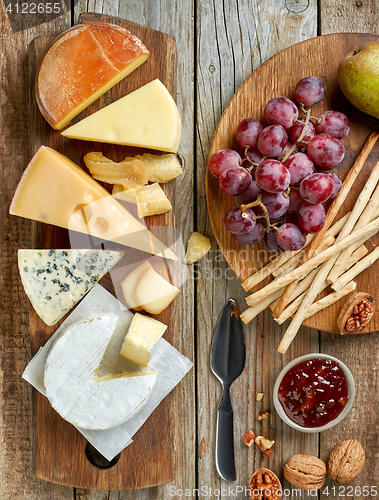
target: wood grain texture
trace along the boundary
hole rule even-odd
[[[155,486],[172,480],[174,475],[174,462],[171,449],[174,443],[170,425],[172,405],[175,406],[175,391],[166,397],[141,428],[133,437],[133,442],[121,454],[120,459],[114,467],[100,471],[87,460],[85,453],[86,440],[69,424],[60,417],[40,394],[33,391],[34,420],[34,470],[37,477],[51,482],[84,488],[124,490]],[[176,45],[173,37],[132,22],[111,16],[83,13],[77,22],[108,22],[120,25],[138,36],[149,49],[152,55],[144,64],[90,106],[74,120],[77,121],[156,78],[160,79],[175,98],[176,90]],[[40,113],[33,97],[30,102],[31,134],[30,146],[32,155],[42,144],[52,147],[67,156],[78,165],[82,165],[84,154],[90,151],[102,151],[106,156],[118,161],[125,157],[149,151],[140,149],[65,139],[59,132],[52,130]],[[66,230],[45,224],[35,223],[36,228],[33,248],[54,248],[85,247],[81,235],[69,236]],[[147,255],[128,248],[122,261],[111,272],[114,290],[118,299],[124,301],[119,285],[131,267],[136,267]],[[173,211],[147,219],[147,223],[153,231],[155,227],[175,227],[175,180],[163,186],[168,197],[172,200]],[[52,41],[52,37],[40,37],[32,42],[30,53],[31,95],[35,95],[33,85],[37,66],[46,49]],[[177,301],[156,318],[169,326],[165,334],[166,340],[174,344],[178,329],[176,322]],[[33,313],[30,328],[33,354],[46,342],[46,336],[41,334],[44,330],[44,323]],[[154,258],[156,269],[164,271],[165,265],[162,259]],[[111,243],[98,241],[94,247],[115,248]],[[178,272],[177,266],[172,268],[174,273]]]
[[[327,460],[330,453],[334,446],[343,440],[355,437],[361,442],[366,451],[366,464],[360,476],[348,486],[353,486],[351,499],[358,500],[362,497],[354,487],[377,486],[379,481],[379,473],[377,452],[379,445],[379,419],[378,412],[371,409],[379,407],[379,383],[377,373],[379,360],[377,351],[378,333],[359,336],[348,336],[342,337],[321,333],[320,340],[320,350],[340,359],[349,367],[355,379],[356,385],[356,398],[353,409],[346,419],[337,427],[320,435],[320,458]],[[321,33],[361,31],[367,33],[379,35],[379,27],[377,22],[379,10],[379,6],[377,0],[369,0],[346,2],[339,0],[332,2],[325,0],[321,0],[320,5]],[[337,484],[327,477],[325,486],[331,488]],[[329,500],[330,496],[322,493],[321,500]],[[343,493],[337,486],[336,498]],[[372,291],[378,291],[377,282]]]
[[[142,2],[79,2],[75,8],[75,22],[82,11],[95,12],[118,16],[174,36],[179,49],[177,55],[177,104],[182,120],[182,137],[179,152],[184,164],[185,174],[176,179],[175,196],[179,201],[176,210],[176,226],[182,234],[183,242],[187,241],[193,229],[193,180],[192,176],[193,166],[193,64],[193,2],[168,0],[163,2],[150,0]],[[142,500],[148,499],[166,500],[169,496],[169,488],[195,488],[196,474],[196,455],[195,450],[196,440],[194,390],[194,371],[191,371],[175,390],[175,407],[173,408],[171,421],[173,436],[173,446],[171,450],[175,463],[174,480],[170,483],[145,490],[111,492],[107,491],[75,490],[76,499],[84,500],[102,500],[106,498],[113,500]],[[177,311],[175,339],[174,345],[181,352],[192,360],[194,351],[194,285],[192,276],[190,272],[187,281],[183,284],[181,293],[175,300],[178,306]]]
[[[30,348],[28,326],[29,303],[24,297],[17,266],[17,250],[21,247],[28,248],[31,244],[31,223],[18,217],[10,216],[8,212],[10,202],[20,177],[29,160],[29,124],[28,97],[29,92],[27,51],[30,40],[41,34],[54,33],[69,26],[69,15],[65,15],[45,24],[38,25],[27,30],[18,30],[16,18],[13,33],[2,1],[0,5],[0,78],[1,95],[0,100],[0,179],[2,203],[0,209],[1,254],[0,258],[1,330],[0,340],[1,356],[0,381],[0,401],[1,415],[0,438],[2,444],[0,448],[0,497],[5,500],[17,498],[32,500],[52,499],[67,500],[72,498],[72,489],[41,481],[34,476],[32,468],[32,436],[31,415],[32,411],[30,386],[21,379],[21,375],[30,358]]]
[[[335,109],[343,112],[349,117],[351,128],[349,135],[342,141],[345,147],[345,157],[342,163],[334,169],[341,179],[345,178],[370,133],[370,122],[364,115],[353,108],[340,91],[336,75],[339,61],[358,45],[379,38],[374,35],[332,34],[322,37],[317,37],[290,47],[277,54],[263,65],[248,78],[236,93],[225,110],[215,132],[210,151],[210,156],[218,150],[233,148],[235,139],[233,132],[244,117],[252,116],[262,121],[265,103],[279,94],[292,98],[294,87],[299,80],[309,74],[321,77],[326,83],[326,92],[323,100],[311,110],[317,116],[327,109]],[[263,242],[251,247],[244,247],[236,243],[223,224],[222,215],[235,206],[234,198],[226,195],[220,190],[218,181],[208,170],[207,175],[207,200],[212,226],[219,245],[228,262],[242,281],[258,270],[269,261],[270,255]],[[351,210],[373,167],[379,159],[379,148],[376,144],[338,214],[337,220]],[[337,316],[345,300],[341,300],[305,321],[306,326],[324,331],[338,333]],[[376,276],[379,271],[379,261],[356,277],[357,288],[361,290],[373,290],[375,300],[379,299],[375,294]],[[269,88],[263,84],[269,80],[271,75],[280,72],[281,68],[288,67],[296,60],[303,62],[300,66],[295,66],[290,73],[282,73],[282,78]],[[379,330],[379,313],[373,317],[366,330],[371,332]],[[371,240],[370,248],[379,242],[379,235]],[[268,278],[254,289],[254,292],[269,282]],[[330,288],[321,293],[320,298],[330,293]]]
[[[0,231],[2,244],[0,284],[2,300],[0,402],[1,410],[0,497],[5,500],[75,499],[80,500],[164,500],[183,497],[171,493],[169,488],[228,487],[228,483],[219,480],[214,463],[215,415],[221,388],[209,371],[209,350],[215,322],[225,299],[233,295],[241,305],[244,298],[239,281],[227,264],[213,239],[213,253],[195,266],[193,276],[197,279],[195,296],[192,279],[187,281],[180,297],[179,321],[184,332],[178,340],[178,349],[192,359],[194,323],[196,319],[197,353],[197,407],[194,400],[193,372],[179,385],[180,401],[175,419],[183,428],[175,433],[176,474],[173,483],[144,490],[126,491],[93,491],[63,487],[35,479],[32,471],[31,434],[31,402],[29,386],[19,378],[30,357],[28,325],[29,302],[18,300],[22,293],[16,262],[16,250],[23,245],[27,249],[31,245],[30,222],[8,215],[8,205],[20,176],[28,161],[28,110],[24,103],[28,100],[27,48],[31,39],[40,34],[58,33],[70,25],[70,14],[27,31],[13,34],[4,11],[4,3],[0,2],[0,76],[1,86],[0,127],[1,187],[4,201],[0,214]],[[75,6],[75,22],[82,11],[97,12],[122,17],[175,36],[178,47],[178,105],[183,119],[183,136],[180,151],[186,162],[186,173],[192,169],[195,136],[197,145],[195,180],[189,174],[178,179],[179,194],[184,206],[177,212],[177,225],[183,232],[185,241],[193,229],[192,181],[197,187],[196,229],[212,237],[205,201],[205,171],[210,142],[222,112],[242,82],[265,60],[288,46],[321,33],[356,31],[378,34],[378,0],[318,0],[295,0],[258,2],[254,0],[198,1],[194,12],[194,0],[143,0],[139,2],[108,0],[80,0]],[[342,338],[321,334],[321,350],[345,361],[355,376],[357,387],[357,403],[350,417],[331,432],[320,436],[320,456],[325,460],[336,442],[357,435],[366,446],[367,458],[365,469],[353,485],[378,484],[377,445],[379,423],[374,408],[378,406],[377,353],[371,346],[377,337]],[[276,355],[275,348],[283,332],[264,312],[246,328],[248,356],[245,372],[232,387],[236,421],[236,441],[249,428],[256,426],[258,411],[272,409],[268,391],[281,366],[300,354],[319,351],[319,334],[315,331],[303,327],[290,351],[284,358]],[[293,453],[304,452],[318,454],[318,437],[293,432],[273,415],[261,427],[277,440],[273,457],[267,460],[254,450],[236,442],[237,484],[245,487],[252,472],[263,462],[281,476],[283,462]],[[197,130],[194,136],[193,72],[195,63],[197,76]],[[255,395],[263,388],[265,395],[261,404],[255,402]],[[320,495],[321,500],[338,498],[331,492]],[[194,50],[194,21],[197,25],[197,51]],[[304,491],[291,498],[310,499]],[[267,86],[279,78],[278,74],[271,76]],[[194,300],[197,304],[197,320],[194,314]],[[198,434],[195,429],[195,415],[198,422]],[[235,497],[241,500],[248,497],[242,494]],[[329,487],[337,484],[327,480]],[[285,480],[282,486],[290,488]],[[354,500],[363,498],[355,494]]]
[[[292,44],[316,35],[316,2],[310,1],[307,8],[300,13],[292,13],[284,6],[284,2],[224,2],[206,1],[198,3],[197,20],[197,166],[197,230],[211,236],[212,230],[204,202],[206,166],[212,137],[222,113],[235,92],[252,71],[274,54]],[[282,465],[292,454],[302,452],[318,454],[318,436],[297,433],[281,422],[273,408],[271,391],[276,377],[285,364],[294,358],[303,354],[318,351],[318,334],[307,328],[302,328],[297,341],[283,358],[276,350],[282,334],[282,328],[275,324],[268,312],[264,312],[244,328],[246,339],[247,354],[245,370],[232,386],[232,400],[234,411],[235,433],[235,453],[237,477],[236,485],[247,486],[252,473],[262,465],[267,466],[282,478]],[[226,298],[233,297],[243,307],[245,295],[239,281],[228,266],[213,236],[211,254],[200,261],[197,267],[198,284],[197,319],[198,343],[198,440],[199,446],[198,483],[209,488],[226,488],[235,486],[220,479],[215,467],[215,440],[217,407],[221,392],[221,386],[214,376],[210,375],[209,358],[210,348],[216,321]],[[242,437],[250,428],[276,441],[273,454],[268,460],[254,447],[250,448],[242,444]],[[272,73],[264,84],[269,90],[278,85],[281,73]],[[270,410],[270,419],[257,422],[258,413]],[[255,396],[259,392],[265,393],[262,402],[258,403]],[[306,493],[299,493],[297,498],[307,498]],[[246,498],[242,493],[237,498]]]

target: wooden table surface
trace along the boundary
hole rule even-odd
[[[342,439],[359,438],[366,450],[366,466],[361,475],[351,486],[379,486],[378,351],[374,348],[379,334],[352,338],[343,338],[303,328],[285,357],[275,352],[283,331],[265,312],[246,327],[247,359],[245,371],[232,388],[235,422],[236,483],[227,483],[219,479],[214,464],[216,411],[222,388],[209,369],[209,353],[215,323],[225,299],[233,297],[243,306],[244,294],[239,282],[224,260],[212,234],[205,201],[205,172],[209,146],[221,113],[237,89],[253,70],[270,57],[290,45],[318,35],[336,32],[362,32],[379,34],[379,0],[160,0],[78,0],[63,15],[46,23],[34,23],[20,14],[10,19],[5,9],[10,1],[4,0],[0,5],[0,81],[0,158],[2,203],[0,213],[1,261],[0,412],[0,499],[37,500],[49,499],[134,500],[179,498],[249,498],[237,486],[247,486],[249,477],[261,465],[268,466],[282,478],[282,465],[293,453],[311,453],[326,460],[333,447]],[[179,386],[180,402],[173,425],[175,436],[176,477],[172,483],[146,490],[114,492],[78,490],[43,482],[33,476],[32,467],[31,388],[20,376],[30,358],[28,323],[30,304],[25,300],[18,276],[16,253],[18,248],[31,247],[30,221],[8,216],[8,207],[19,178],[29,159],[29,151],[28,84],[27,52],[30,41],[38,35],[57,33],[75,23],[81,11],[96,12],[122,17],[167,33],[176,38],[178,51],[178,104],[183,123],[183,134],[179,153],[185,158],[185,173],[177,184],[183,203],[177,214],[178,225],[186,242],[193,229],[207,235],[212,239],[212,251],[193,270],[193,276],[184,284],[177,326],[183,333],[177,348],[194,362],[194,368]],[[280,421],[271,404],[271,392],[276,375],[289,360],[306,353],[318,351],[335,355],[349,366],[357,382],[357,396],[353,411],[339,426],[321,435],[295,432]],[[256,450],[240,443],[243,433],[253,428],[276,440],[272,457],[268,460]],[[333,490],[334,483],[328,478],[325,485],[330,487],[319,498],[361,498],[360,488]],[[258,426],[256,417],[260,411],[271,411],[271,417]],[[310,498],[304,491],[283,498]],[[255,397],[258,392],[264,392],[263,403],[257,403]],[[376,498],[371,492],[366,498]]]

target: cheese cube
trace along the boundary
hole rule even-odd
[[[178,294],[180,290],[171,284],[161,276],[152,268],[146,270],[142,277],[138,283],[134,293],[140,305],[146,311],[152,314],[158,314],[168,307],[168,306]]]
[[[123,357],[140,365],[146,367],[150,359],[151,351],[168,327],[160,322],[152,318],[136,313],[131,323],[120,352]]]
[[[165,213],[172,210],[172,206],[170,202],[166,196],[164,192],[158,183],[151,184],[141,187],[141,189],[136,190],[138,216],[141,218],[154,215],[161,214]]]
[[[188,241],[187,246],[187,250],[184,261],[185,264],[191,264],[195,262],[207,254],[211,247],[211,244],[209,238],[197,232],[194,232]]]

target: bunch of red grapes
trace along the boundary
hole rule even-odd
[[[264,114],[267,127],[254,118],[246,118],[238,126],[236,132],[237,150],[226,149],[216,152],[211,158],[209,164],[210,172],[219,179],[220,188],[227,194],[235,197],[236,206],[225,214],[224,225],[232,234],[236,242],[245,245],[254,245],[263,239],[268,250],[274,252],[285,250],[298,250],[304,245],[306,234],[319,232],[325,224],[325,210],[322,204],[337,195],[343,185],[338,176],[330,171],[344,159],[344,145],[339,141],[349,133],[349,121],[345,115],[337,111],[326,111],[318,117],[311,116],[311,107],[321,101],[325,92],[325,84],[317,77],[306,77],[296,85],[294,97],[305,116],[299,118],[299,110],[295,103],[285,97],[275,97],[266,104]]]

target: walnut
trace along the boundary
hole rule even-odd
[[[336,446],[330,455],[328,463],[328,475],[334,480],[341,483],[345,483],[353,481],[361,472],[364,466],[365,460],[365,452],[361,444],[355,439],[343,441]]]
[[[271,449],[275,442],[263,437],[264,436],[257,436],[255,440],[255,442],[262,451],[265,451]]]
[[[262,414],[259,414],[257,418],[259,420],[257,421],[261,421],[265,419],[269,418],[270,414],[270,412],[266,412]]]
[[[359,292],[350,297],[342,308],[337,319],[337,323],[339,330],[342,335],[347,334],[356,334],[361,332],[367,325],[374,315],[375,309],[375,303],[373,297],[367,293]]]
[[[273,472],[266,468],[261,468],[255,472],[251,478],[249,484],[250,495],[252,500],[280,500],[282,497],[282,486],[277,476]]]
[[[285,478],[293,485],[305,490],[316,489],[320,489],[324,484],[326,476],[326,466],[324,462],[315,456],[306,454],[295,454],[286,463],[283,470]]]

